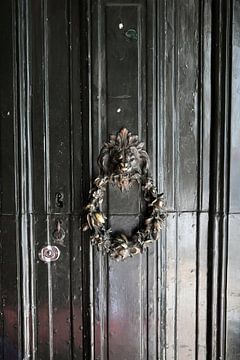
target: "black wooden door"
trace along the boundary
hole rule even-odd
[[[239,191],[240,165],[240,58],[240,0],[121,0],[3,0],[0,5],[1,63],[0,67],[1,107],[1,250],[0,359],[28,359],[92,359],[129,360],[162,359],[169,360],[240,359],[240,283],[239,258],[240,198]],[[93,180],[98,174],[97,159],[101,144],[124,126],[144,141],[151,160],[151,172],[159,192],[164,191],[167,201],[167,224],[159,241],[150,246],[145,253],[117,264],[90,247],[89,234],[81,231],[83,209]],[[136,194],[120,195],[113,192],[109,198],[111,222],[127,232],[138,220],[137,210],[133,205]],[[59,260],[46,264],[38,258],[40,250],[49,244],[61,250]],[[56,230],[62,233],[56,237]]]

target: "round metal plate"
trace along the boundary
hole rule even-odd
[[[56,246],[46,245],[48,246],[43,247],[40,252],[39,255],[40,260],[46,263],[53,262],[58,260],[60,256],[60,251],[58,247]]]

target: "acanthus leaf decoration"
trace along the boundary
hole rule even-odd
[[[160,233],[165,220],[164,199],[163,193],[158,194],[156,188],[153,183],[152,177],[148,174],[150,159],[144,147],[144,143],[139,141],[137,136],[131,134],[125,127],[116,135],[111,135],[109,142],[104,143],[99,155],[98,162],[100,170],[100,176],[95,179],[93,188],[90,192],[90,200],[85,209],[86,215],[86,222],[83,226],[84,231],[90,229],[92,233],[91,238],[92,244],[97,246],[98,250],[108,253],[111,258],[119,261],[140,253],[149,244],[156,240],[160,240]],[[135,181],[141,186],[144,200],[147,204],[144,219],[142,222],[142,227],[135,232],[131,238],[122,233],[113,234],[111,228],[107,228],[107,218],[102,210],[102,205],[107,189],[108,184],[116,185],[122,191],[128,191]]]

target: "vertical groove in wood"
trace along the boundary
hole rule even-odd
[[[75,193],[74,184],[74,156],[73,133],[74,129],[73,120],[73,79],[73,54],[72,31],[73,22],[72,11],[73,5],[71,0],[67,0],[67,5],[68,43],[68,57],[69,79],[69,86],[68,84],[69,92],[69,148],[70,162],[69,166],[70,178],[69,184],[70,190],[70,201],[69,208],[71,215],[75,209],[75,204],[74,197]],[[71,216],[69,223],[69,233],[71,234],[69,240],[69,279],[70,317],[70,349],[69,358],[71,359],[77,356],[74,346],[76,344],[74,343],[75,337],[74,320],[79,321],[78,317],[74,313],[74,286],[73,282],[74,278],[74,266],[73,262],[75,257],[76,258],[75,254],[73,241],[76,241],[74,236],[73,227],[73,220]],[[80,286],[82,286],[81,280],[79,280]],[[79,336],[78,332],[75,336]]]
[[[43,26],[42,24],[43,34],[43,53],[42,55],[43,59],[42,63],[43,79],[43,104],[44,108],[43,111],[43,126],[44,148],[43,147],[44,155],[44,200],[46,219],[46,230],[47,244],[50,245],[51,244],[50,237],[50,226],[49,215],[51,211],[50,188],[50,160],[49,156],[50,152],[50,145],[49,122],[49,83],[48,68],[49,70],[48,61],[49,57],[48,46],[48,0],[42,0],[42,18]],[[48,304],[46,316],[48,320],[48,355],[50,360],[54,359],[53,358],[53,325],[52,314],[53,310],[52,305],[52,276],[50,268],[51,264],[47,264],[47,284],[46,289],[47,293],[46,296]],[[44,350],[40,350],[40,354],[44,356]]]
[[[94,67],[91,68],[93,76],[91,76],[91,98],[92,103],[90,105],[93,109],[91,126],[89,129],[92,135],[91,148],[92,158],[91,165],[91,188],[93,185],[93,179],[97,176],[98,172],[96,161],[103,141],[107,140],[106,127],[106,95],[105,56],[106,51],[105,36],[105,8],[102,0],[97,0],[89,4],[93,13],[93,31],[91,28],[91,39],[90,60]],[[91,269],[93,310],[92,314],[94,323],[94,346],[92,355],[94,359],[108,358],[107,344],[108,338],[107,331],[107,315],[106,311],[107,303],[107,288],[105,283],[107,274],[106,269],[106,258],[103,259],[101,253],[97,253],[95,249],[90,252],[92,259]],[[92,36],[94,36],[94,46],[93,40]],[[92,59],[98,59],[98,61],[94,60]]]
[[[73,48],[72,33],[73,19],[72,15],[73,1],[68,0],[67,5],[68,28],[68,56],[69,78],[69,86],[68,84],[69,92],[69,135],[70,133],[69,140],[69,144],[70,152],[69,150],[70,158],[70,205],[69,209],[71,214],[75,209],[75,203],[74,198],[75,194],[74,183],[74,156],[73,135],[74,127],[73,122],[74,118],[73,109]]]
[[[149,300],[147,276],[148,266],[148,251],[146,251],[146,252],[140,255],[139,264],[140,271],[139,272],[139,282],[140,292],[139,296],[140,308],[140,349],[139,354],[141,359],[149,359],[148,327],[149,315],[148,311],[149,307]]]
[[[155,179],[159,192],[164,192],[166,197],[165,189],[165,171],[166,157],[165,159],[166,146],[165,142],[166,136],[166,120],[167,116],[166,111],[166,104],[165,100],[167,95],[166,92],[166,38],[167,31],[166,20],[166,10],[167,4],[165,0],[158,3],[157,1],[157,26],[156,30],[157,36],[157,54],[163,54],[158,59],[156,77],[158,82],[157,87],[157,142],[156,153],[153,158],[157,158],[157,175]],[[158,305],[158,319],[157,323],[158,331],[158,335],[157,358],[164,359],[166,355],[165,351],[166,347],[166,233],[163,228],[160,241],[157,243],[158,255],[157,293]]]
[[[15,214],[19,216],[20,210],[20,204],[19,202],[20,192],[19,185],[20,187],[19,170],[19,135],[18,112],[18,69],[17,62],[18,56],[17,51],[18,37],[18,29],[19,29],[17,13],[17,7],[16,0],[12,0],[12,31],[13,53],[13,77],[12,81],[13,89],[13,125],[14,131],[13,135],[14,139],[14,174],[15,196]],[[16,260],[19,261],[19,256]]]
[[[150,157],[156,159],[156,143],[153,134],[156,133],[156,110],[154,106],[156,103],[156,57],[153,56],[156,54],[156,2],[153,0],[148,2],[146,1],[142,10],[142,23],[143,21],[141,36],[143,42],[145,38],[146,44],[139,44],[139,52],[138,56],[141,61],[141,46],[144,46],[145,57],[142,61],[145,62],[146,71],[141,76],[141,83],[146,82],[145,89],[145,99],[143,99],[143,107],[146,103],[146,122],[140,125],[142,118],[138,116],[138,132],[141,140],[145,140],[146,148]],[[153,249],[147,249],[145,260],[141,259],[141,272],[144,277],[144,281],[141,281],[141,302],[141,312],[143,315],[141,319],[141,336],[146,338],[141,340],[141,358],[154,359],[156,355],[157,345],[157,294],[156,290],[157,274],[157,250],[154,246]],[[156,177],[156,162],[152,161],[150,170],[154,180]],[[138,92],[142,91],[144,96],[144,89],[141,89],[140,82]],[[139,113],[141,110],[141,104],[138,103]],[[146,140],[141,137],[146,133]],[[141,63],[138,68],[141,69]],[[146,304],[144,307],[144,300]]]
[[[23,304],[22,300],[21,281],[21,260],[20,262],[21,254],[21,249],[20,238],[21,234],[20,229],[20,217],[16,215],[16,250],[17,278],[17,291],[18,319],[18,352],[19,356],[23,357],[23,346],[22,348],[23,341],[22,324],[23,326],[22,312],[22,308]]]
[[[2,291],[3,283],[3,275],[2,277],[3,269],[3,248],[2,239],[1,237],[0,244],[0,336],[2,340],[0,343],[0,355],[3,360],[4,358],[4,333],[5,335],[4,326],[4,322],[3,313],[4,315],[3,308],[3,289]],[[2,229],[2,213],[0,216],[0,225]]]
[[[159,191],[159,184],[157,184],[158,172],[159,171],[157,154],[158,142],[157,130],[158,132],[157,115],[158,93],[157,89],[158,83],[157,73],[158,65],[157,58],[158,44],[157,31],[159,23],[158,20],[158,2],[154,0],[151,3],[151,7],[147,4],[147,10],[146,29],[147,35],[146,39],[148,52],[147,54],[146,61],[147,66],[146,77],[148,81],[146,102],[147,114],[147,150],[151,159],[151,166],[150,171]],[[147,279],[148,284],[147,291],[147,296],[149,304],[148,315],[148,358],[158,359],[159,333],[159,312],[160,303],[159,284],[159,244],[154,244],[152,249],[148,249],[147,256],[148,254]],[[156,138],[154,138],[154,134],[156,134]]]
[[[148,111],[150,110],[147,106],[148,90],[152,93],[152,89],[148,89],[147,82],[148,77],[147,66],[147,59],[151,60],[152,55],[148,50],[148,42],[153,41],[148,38],[148,18],[153,16],[146,3],[148,2],[138,3],[137,14],[138,49],[138,90],[138,102],[137,100],[138,112],[137,121],[138,135],[140,140],[147,142],[148,134],[148,126],[147,119],[149,114]],[[140,278],[139,280],[140,292],[140,332],[141,336],[140,347],[140,358],[145,359],[149,359],[151,355],[149,353],[149,322],[150,318],[149,313],[149,306],[150,294],[148,291],[149,281],[148,272],[150,263],[149,262],[149,252],[147,251],[140,256],[139,265],[140,270],[139,274]]]
[[[176,239],[175,250],[175,277],[174,300],[174,321],[173,319],[174,327],[174,339],[173,343],[174,353],[174,360],[177,360],[178,356],[178,349],[177,351],[178,343],[177,333],[178,319],[178,249],[179,229],[179,213],[175,212],[176,219],[175,238]]]
[[[225,55],[224,53],[225,71],[224,78],[225,86],[223,92],[225,103],[225,107],[223,111],[223,115],[225,119],[223,129],[224,148],[223,165],[223,170],[224,174],[222,179],[223,183],[223,216],[222,223],[223,230],[221,267],[220,284],[220,309],[219,314],[220,319],[219,330],[219,336],[220,340],[219,349],[219,357],[226,358],[227,355],[226,350],[226,322],[227,300],[227,279],[228,253],[229,231],[229,219],[230,197],[230,162],[231,140],[231,95],[232,73],[232,39],[233,17],[233,2],[232,0],[225,4],[226,8],[223,9],[223,14],[226,18],[225,26],[226,26],[224,42],[225,44]]]
[[[173,33],[174,42],[173,53],[173,69],[174,73],[173,78],[173,166],[174,182],[173,180],[174,188],[174,209],[179,211],[179,150],[179,101],[178,97],[179,89],[179,1],[175,0],[173,2],[172,9],[174,26]]]
[[[200,233],[200,215],[199,211],[196,215],[196,299],[195,306],[196,304],[195,324],[196,322],[195,331],[195,360],[199,360],[199,297],[201,293],[200,284],[199,286],[200,270],[199,268],[200,264],[200,243],[202,239],[201,240]],[[199,200],[199,194],[198,196],[198,202]],[[199,188],[198,190],[198,195],[199,193]]]
[[[173,148],[173,169],[174,179],[173,183],[174,187],[174,200],[173,204],[175,210],[179,209],[179,145],[179,105],[178,94],[179,90],[178,86],[179,82],[179,1],[174,0],[172,5],[173,27],[174,25],[173,34],[173,39],[174,43],[173,50],[173,92]],[[175,281],[174,298],[175,296],[174,305],[174,340],[173,344],[174,348],[174,359],[178,359],[178,339],[177,337],[178,319],[178,256],[179,225],[179,215],[176,211],[175,215],[176,217],[176,225],[175,264]]]
[[[32,60],[31,51],[32,47],[31,28],[31,11],[30,2],[26,0],[26,10],[25,14],[26,20],[26,106],[27,110],[26,117],[26,136],[27,144],[26,142],[27,152],[26,156],[27,168],[27,182],[28,188],[26,189],[27,193],[28,201],[27,211],[29,215],[27,216],[28,236],[29,240],[28,249],[26,252],[25,256],[29,256],[29,270],[28,268],[30,279],[30,314],[29,314],[31,341],[31,356],[33,360],[36,360],[37,343],[36,324],[36,278],[35,263],[36,265],[35,250],[34,225],[33,214],[34,207],[33,200],[33,154],[32,131],[32,125],[33,121],[32,116],[32,70],[31,66]]]
[[[80,16],[81,12],[85,7],[76,1],[68,0],[67,8],[68,18],[68,56],[69,78],[69,133],[70,177],[70,204],[69,208],[71,215],[69,226],[69,273],[70,321],[70,341],[71,343],[69,357],[70,359],[77,358],[83,359],[83,338],[84,334],[83,327],[83,301],[82,294],[85,289],[83,283],[83,271],[84,273],[82,258],[83,246],[76,246],[79,241],[82,241],[81,222],[80,223],[80,231],[75,231],[79,224],[78,218],[81,217],[80,209],[82,205],[80,193],[83,191],[82,186],[82,178],[79,182],[78,176],[83,177],[82,166],[80,158],[82,155],[82,144],[83,137],[81,123],[81,111],[83,107],[81,101],[80,93],[81,87],[80,82],[85,80],[81,77],[80,62],[79,58],[84,53],[79,32],[74,36],[75,27],[80,28],[81,21]],[[81,147],[79,150],[79,144]]]
[[[143,70],[142,63],[145,59],[142,59],[143,51],[142,52],[143,46],[146,48],[146,44],[143,45],[143,35],[145,39],[145,37],[143,33],[145,29],[144,23],[143,25],[143,16],[142,14],[143,10],[141,6],[138,6],[137,11],[137,15],[138,21],[137,19],[138,26],[137,30],[138,34],[138,134],[141,139],[143,139],[142,129],[143,125],[142,116],[145,112],[145,95],[143,86],[144,80],[143,80],[146,76],[144,71]]]
[[[34,218],[32,214],[31,213],[28,217],[29,235],[29,246],[30,268],[30,301],[31,307],[30,311],[31,331],[31,337],[32,359],[34,360],[36,359],[37,351],[37,326],[36,321],[37,317],[36,308],[37,308],[36,301],[36,263],[35,248],[34,225]]]
[[[50,149],[49,140],[49,95],[48,72],[48,12],[47,8],[48,0],[42,0],[42,8],[43,30],[43,70],[44,88],[43,92],[44,104],[44,127],[43,131],[44,135],[44,189],[45,207],[45,211],[48,215],[50,212],[50,178],[49,147]],[[48,241],[49,244],[49,238]]]
[[[92,11],[91,0],[87,0],[87,5],[88,30],[88,85],[89,91],[88,95],[89,103],[88,102],[89,118],[88,136],[89,144],[89,187],[91,188],[92,184],[93,172],[93,127],[92,113],[93,115],[92,108],[92,73],[93,69],[92,62]],[[90,260],[89,262],[90,274],[89,278],[90,292],[89,296],[90,300],[90,322],[91,332],[90,330],[91,338],[91,360],[93,360],[95,356],[96,339],[94,329],[95,329],[94,316],[95,315],[94,310],[94,271],[93,250],[91,244],[88,245],[89,251],[89,256]],[[87,359],[86,354],[85,357]]]
[[[198,55],[198,117],[197,134],[198,160],[197,168],[198,166],[197,175],[197,209],[198,211],[196,221],[196,311],[195,344],[195,359],[198,360],[199,358],[199,317],[200,313],[199,308],[199,298],[201,294],[200,281],[199,283],[200,275],[200,256],[201,242],[202,240],[200,236],[200,214],[199,212],[202,208],[202,190],[203,160],[203,84],[203,57],[204,35],[204,5],[200,0],[198,11],[199,11],[198,18],[198,30],[199,34]]]
[[[98,101],[97,116],[94,120],[93,127],[93,137],[97,143],[97,147],[93,144],[94,147],[93,152],[94,157],[92,166],[93,166],[92,174],[93,174],[92,182],[98,173],[98,168],[96,171],[96,161],[101,148],[104,141],[108,140],[107,127],[108,129],[108,120],[106,114],[106,90],[106,28],[105,22],[106,16],[106,11],[104,1],[100,0],[97,0],[97,18],[95,15],[95,20],[97,23],[97,44],[93,45],[97,47],[97,56],[98,62],[97,75],[98,79],[97,88],[97,97]],[[93,283],[95,294],[94,302],[96,307],[98,310],[98,316],[97,320],[99,323],[98,327],[99,331],[95,328],[96,343],[99,343],[99,348],[95,347],[95,355],[96,359],[108,359],[109,355],[108,346],[108,269],[108,259],[100,253],[97,253],[95,249],[93,252],[94,270],[94,283]]]
[[[17,309],[18,317],[17,315],[18,323],[18,356],[23,358],[23,350],[22,343],[23,345],[22,322],[22,308],[23,304],[22,302],[21,279],[21,247],[20,234],[21,236],[20,227],[20,166],[19,161],[20,157],[19,152],[19,123],[18,119],[19,115],[19,105],[18,82],[18,36],[19,28],[18,15],[18,11],[17,2],[14,0],[12,0],[12,21],[13,37],[12,35],[13,43],[13,105],[14,141],[14,171],[15,193],[15,202],[16,224],[16,231],[15,229],[16,237],[16,265],[17,271],[16,275],[17,285]]]
[[[81,111],[82,131],[82,153],[81,157],[83,178],[82,185],[82,196],[83,198],[82,205],[87,202],[89,189],[92,187],[93,169],[93,125],[92,127],[93,121],[92,116],[93,112],[92,105],[92,73],[93,69],[92,58],[92,2],[87,0],[82,3],[81,12],[80,23],[85,31],[80,32],[82,45],[81,46],[82,52],[80,59],[81,73],[82,78],[81,87],[81,99],[82,107]],[[82,232],[81,235],[82,239],[81,243],[82,253],[82,279],[83,283],[82,296],[83,310],[82,314],[83,320],[83,359],[94,359],[95,355],[94,311],[94,270],[93,253],[88,234]]]
[[[22,301],[23,337],[23,356],[35,359],[36,337],[36,321],[35,312],[36,306],[35,283],[35,268],[33,255],[34,249],[32,226],[32,222],[28,215],[32,213],[33,209],[32,194],[32,154],[31,121],[31,88],[30,49],[31,43],[29,25],[30,18],[29,11],[29,2],[25,2],[20,1],[18,4],[18,24],[19,28],[18,37],[18,54],[19,106],[19,117],[20,143],[21,147],[20,156],[20,167],[21,179],[20,183],[21,191],[20,201],[21,205],[20,209],[21,223],[21,252],[20,257],[21,259]]]
[[[231,46],[232,1],[227,3],[223,1],[213,3],[212,12],[212,29],[213,43],[212,62],[213,66],[212,77],[212,104],[211,135],[212,139],[211,146],[211,159],[210,164],[211,168],[210,175],[211,176],[210,189],[209,249],[208,262],[209,270],[208,285],[209,289],[208,298],[208,318],[209,326],[207,332],[208,340],[208,346],[207,359],[217,359],[225,356],[226,306],[226,295],[228,227],[229,197],[229,180],[230,138],[230,101],[231,57],[229,53]]]

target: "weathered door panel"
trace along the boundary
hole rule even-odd
[[[45,359],[50,358],[72,359],[73,353],[83,357],[82,294],[82,256],[79,238],[79,212],[84,200],[80,197],[82,176],[80,107],[79,54],[79,33],[72,38],[71,24],[78,29],[80,19],[78,2],[71,4],[65,0],[57,4],[51,1],[19,2],[3,5],[4,12],[1,23],[3,36],[1,45],[6,57],[1,63],[2,88],[1,105],[1,193],[1,250],[1,267],[2,305],[5,313],[1,322],[1,358],[14,359],[18,358]],[[39,260],[38,254],[42,248],[48,244],[57,245],[61,252],[60,260],[51,264],[46,264]],[[53,235],[59,221],[65,233],[64,239],[56,239]],[[75,63],[76,70],[73,77],[72,68]],[[70,102],[70,98],[75,99],[74,105]],[[77,340],[72,340],[75,333]]]
[[[221,359],[240,360],[239,329],[240,307],[238,277],[239,269],[238,260],[239,196],[238,192],[239,154],[239,1],[161,0],[112,0],[35,0],[14,0],[1,3],[1,173],[1,284],[0,359],[108,359],[112,360],[155,359]],[[160,240],[139,256],[118,264],[90,247],[88,233],[81,234],[82,211],[94,178],[98,175],[97,158],[102,144],[123,126],[144,141],[151,160],[151,171],[159,191],[166,194],[168,218]],[[140,203],[137,188],[122,196],[118,190],[110,189],[106,204],[111,227],[129,232],[139,223]],[[57,246],[61,253],[58,261],[46,264],[39,259],[39,252],[47,245]]]
[[[34,31],[31,36],[33,50],[32,55],[32,70],[36,77],[31,80],[34,91],[33,99],[33,108],[35,112],[32,117],[33,151],[32,168],[34,181],[33,192],[34,211],[36,215],[34,225],[36,272],[34,276],[35,281],[36,311],[35,355],[36,359],[71,359],[75,355],[79,357],[83,357],[83,319],[88,315],[83,315],[82,299],[86,298],[84,309],[88,307],[87,296],[83,297],[83,263],[80,230],[80,211],[83,205],[82,191],[82,145],[81,102],[80,93],[81,89],[80,76],[80,47],[79,42],[80,4],[76,1],[71,3],[64,0],[60,2],[42,1],[29,3],[29,10],[32,15],[32,24]],[[50,264],[45,264],[38,259],[38,253],[46,244],[56,245],[61,253],[59,260]],[[57,233],[58,224],[64,233],[64,237],[59,239]]]
[[[125,265],[106,261],[103,268],[103,258],[94,252],[94,303],[97,308],[95,334],[95,358],[110,358],[119,359],[130,358],[139,359],[163,357],[165,352],[183,358],[194,358],[196,350],[196,333],[198,306],[197,298],[198,290],[198,271],[197,267],[199,222],[197,212],[201,195],[202,179],[198,165],[209,161],[209,153],[200,159],[200,152],[208,138],[202,136],[203,123],[199,108],[199,39],[202,35],[198,2],[191,2],[186,9],[185,2],[157,3],[153,1],[116,2],[98,1],[92,3],[92,35],[91,39],[92,59],[92,83],[93,161],[93,174],[97,174],[95,161],[101,145],[108,135],[125,126],[147,143],[147,149],[152,159],[152,170],[159,189],[166,193],[168,210],[173,212],[172,225],[169,216],[167,228],[160,243],[153,246],[137,259],[128,260]],[[165,269],[171,261],[173,265],[172,276]],[[131,29],[134,37],[127,37]],[[210,67],[210,62],[205,62],[205,68]],[[209,78],[207,78],[205,87],[209,87]],[[206,122],[207,134],[210,124]],[[133,298],[140,299],[134,303]],[[173,280],[174,286],[170,285]]]
[[[16,103],[15,105],[17,80],[16,75],[16,67],[14,51],[16,44],[15,26],[16,22],[15,13],[15,4],[7,1],[1,14],[0,31],[1,54],[0,63],[1,70],[0,75],[1,88],[0,93],[0,110],[1,114],[0,131],[0,141],[1,151],[0,164],[1,168],[0,175],[0,205],[1,209],[0,224],[0,285],[1,301],[0,310],[1,314],[0,327],[0,359],[7,358],[12,360],[21,354],[21,301],[19,291],[20,272],[19,239],[20,241],[19,205],[17,199],[19,194],[18,155],[18,136],[16,114]]]

